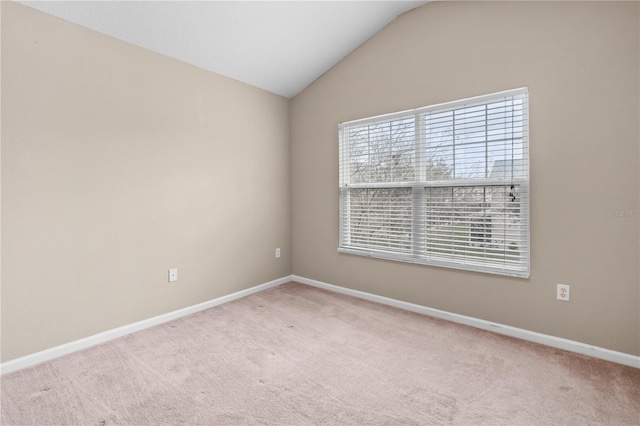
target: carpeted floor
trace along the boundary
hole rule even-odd
[[[188,424],[239,424],[301,425],[310,424],[406,425],[446,424],[571,425],[575,424],[640,425],[640,370],[519,340],[294,283],[290,283],[30,368],[1,377],[1,423],[29,425],[61,424],[94,425],[122,424],[151,425]]]

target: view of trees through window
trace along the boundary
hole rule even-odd
[[[521,204],[524,195],[528,201],[527,187],[528,169],[526,154],[526,97],[509,97],[491,102],[433,111],[416,111],[341,128],[341,176],[342,246],[419,256],[435,259],[474,259],[484,262],[496,260],[504,264],[520,265],[528,254],[528,223],[523,222]]]

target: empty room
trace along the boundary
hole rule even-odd
[[[174,424],[359,425],[640,425],[640,2],[331,1],[1,2],[1,123],[0,424],[9,425],[170,425]]]

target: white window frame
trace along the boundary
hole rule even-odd
[[[529,136],[528,87],[516,89],[405,111],[346,122],[339,124],[339,252],[383,259],[518,277],[528,278],[530,273],[529,169]],[[492,176],[485,172],[485,178],[461,179],[452,178],[442,181],[428,180],[422,161],[425,152],[424,117],[428,114],[434,114],[494,103],[506,99],[521,99],[521,138],[521,158],[517,158],[519,175],[514,178],[513,171],[517,160],[511,159],[511,178]],[[491,187],[505,187],[507,192],[516,188],[518,201],[517,222],[518,261],[511,261],[505,253],[505,260],[501,265],[494,255],[485,255],[484,259],[475,254],[460,256],[456,254],[444,255],[427,250],[425,224],[430,219],[426,214],[426,192],[433,188],[483,188],[483,194]],[[351,182],[349,130],[359,126],[390,122],[409,117],[414,117],[413,137],[415,142],[413,180],[396,182]],[[365,247],[352,240],[351,227],[350,194],[357,189],[385,190],[392,188],[411,188],[411,226],[410,247],[401,252],[385,249],[384,244],[379,247],[369,245]],[[467,226],[467,235],[472,235],[472,223]],[[507,243],[504,237],[503,248],[507,254]],[[484,142],[488,148],[489,142],[488,136]],[[471,222],[465,215],[466,224]]]

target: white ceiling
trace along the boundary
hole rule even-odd
[[[110,36],[272,92],[290,98],[297,94],[399,15],[429,1],[189,1],[20,1],[20,3]]]

